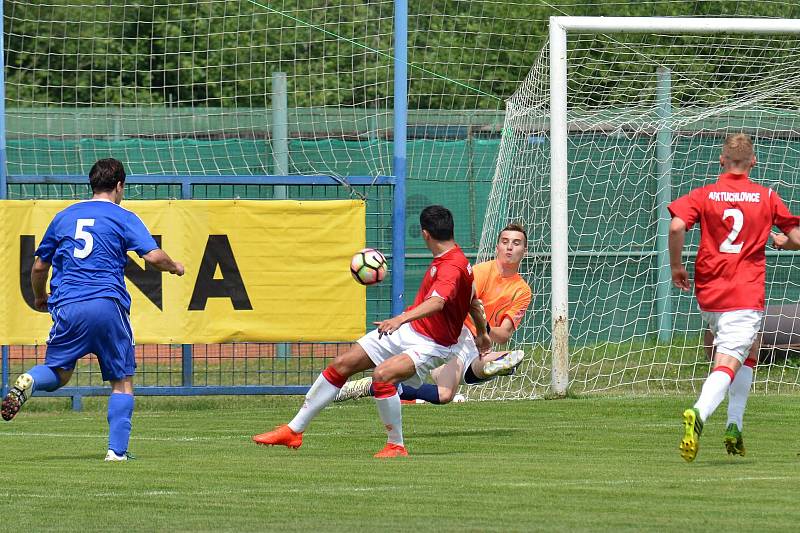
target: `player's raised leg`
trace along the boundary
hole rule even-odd
[[[445,400],[448,396],[442,393],[442,387],[436,384],[426,383],[416,387],[404,383],[399,390],[398,388],[401,401],[409,401],[422,400],[429,403],[436,404],[442,404],[447,403],[451,400]],[[340,402],[367,397],[375,397],[375,392],[373,386],[373,379],[371,376],[347,382],[342,388],[335,398],[333,402]]]
[[[474,362],[472,367],[475,374],[479,379],[486,379],[497,376],[511,375],[522,362],[524,358],[524,351],[520,350],[514,350],[505,352],[493,352]]]
[[[683,413],[683,417],[684,435],[680,443],[679,448],[683,459],[688,462],[692,462],[696,457],[699,447],[699,440],[702,433],[704,424],[697,408],[688,408]]]
[[[346,382],[333,400],[335,402],[341,402],[371,396],[373,396],[372,386],[373,378],[369,376],[363,378]]]
[[[35,390],[49,391],[53,391],[62,386],[62,384],[57,371],[45,365],[37,365],[19,376],[5,397],[2,402],[2,418],[7,421],[12,420],[16,415]]]
[[[354,374],[368,369],[374,366],[363,347],[359,344],[355,344],[350,349],[340,356],[319,375],[307,393],[303,404],[295,416],[288,424],[280,426],[271,431],[253,436],[252,439],[255,443],[263,445],[281,445],[296,449],[302,445],[302,434],[317,414],[334,399],[348,378]]]

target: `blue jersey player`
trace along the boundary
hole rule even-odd
[[[126,461],[134,405],[132,377],[135,369],[134,341],[129,318],[131,300],[126,288],[123,276],[129,250],[135,252],[157,269],[181,276],[185,268],[162,251],[137,215],[119,206],[122,199],[126,175],[122,163],[112,158],[97,161],[90,170],[89,179],[93,194],[91,200],[76,203],[58,213],[49,225],[37,250],[31,276],[36,309],[49,311],[54,322],[48,338],[44,364],[35,366],[19,377],[2,402],[2,419],[11,420],[35,390],[53,391],[65,385],[72,376],[77,360],[90,353],[96,354],[104,380],[109,381],[112,389],[108,404],[109,439],[106,461]],[[53,272],[50,283],[51,295],[46,292],[47,276],[52,265]]]

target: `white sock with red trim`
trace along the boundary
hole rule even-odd
[[[745,363],[738,371],[730,386],[728,393],[729,397],[728,406],[728,419],[726,426],[734,422],[740,431],[743,429],[743,418],[753,379],[754,369]]]
[[[700,417],[703,422],[712,414],[723,400],[733,378],[733,371],[726,367],[715,367],[707,378],[702,388],[700,396],[694,406],[699,411]]]
[[[329,365],[317,378],[312,386],[306,394],[304,403],[296,415],[288,425],[292,431],[299,433],[304,431],[316,415],[325,407],[331,403],[340,390],[346,379]]]
[[[389,383],[373,382],[373,389],[375,393],[375,399],[379,414],[382,421],[387,432],[387,442],[403,446],[402,419],[402,411],[400,398],[395,386]]]

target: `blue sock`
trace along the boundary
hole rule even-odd
[[[433,384],[423,384],[418,389],[404,384],[402,392],[400,395],[401,400],[413,400],[420,399],[433,404],[441,404],[437,386]]]
[[[131,419],[134,408],[134,396],[129,394],[117,393],[112,393],[109,398],[108,407],[109,441],[108,448],[118,455],[122,455],[128,450],[128,446],[131,429]]]
[[[44,365],[37,365],[26,372],[33,378],[34,382],[33,390],[52,391],[58,389],[61,385],[59,375],[52,369]]]

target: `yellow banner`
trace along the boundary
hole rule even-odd
[[[186,274],[181,278],[146,267],[143,260],[131,252],[125,280],[132,297],[131,320],[137,343],[213,343],[241,341],[351,341],[364,334],[366,323],[366,289],[353,281],[348,270],[351,254],[365,246],[365,205],[363,201],[340,200],[335,201],[179,200],[175,201],[126,201],[121,205],[137,214],[170,257],[185,264]],[[54,215],[74,201],[13,201],[0,201],[0,249],[3,260],[0,273],[0,344],[44,344],[51,326],[50,315],[35,311],[29,276],[35,250]]]

